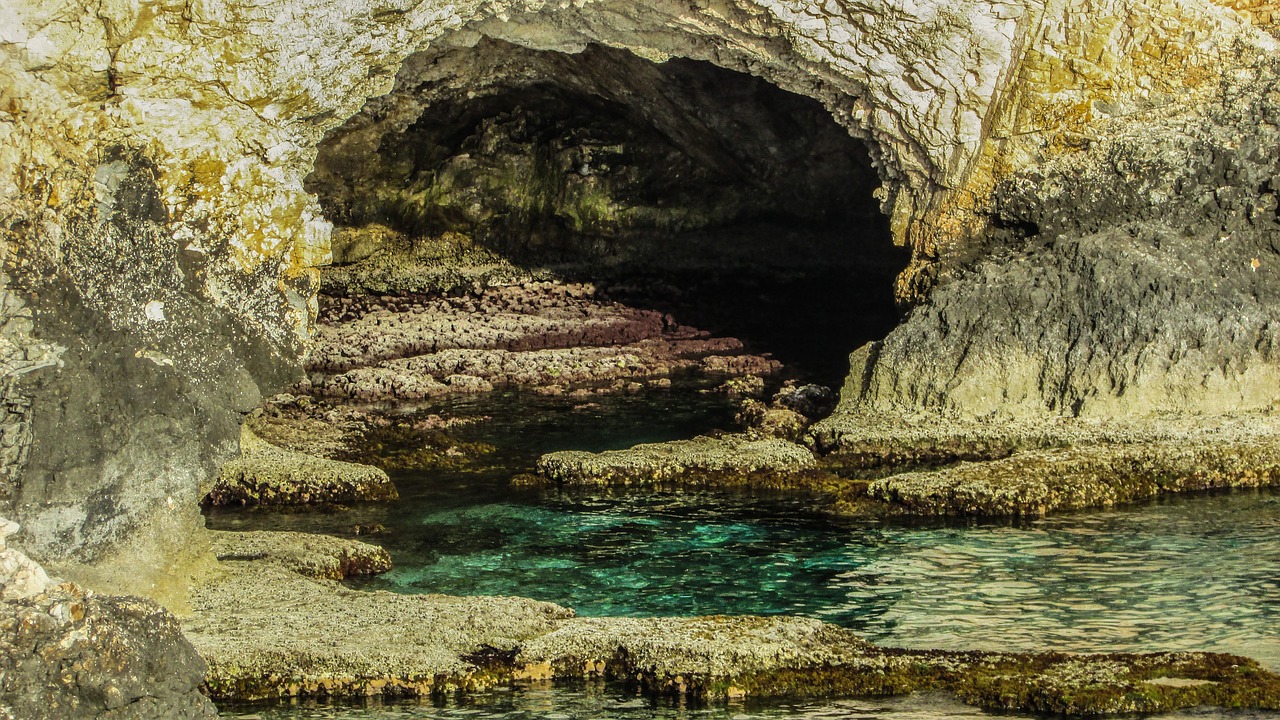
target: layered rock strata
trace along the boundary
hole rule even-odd
[[[240,505],[245,506],[336,505],[355,502],[398,499],[398,491],[384,470],[375,467],[318,457],[276,447],[259,438],[246,426],[241,433],[241,456],[224,464],[201,501],[208,506]]]
[[[701,436],[689,440],[637,445],[629,449],[594,453],[579,451],[561,451],[542,456],[537,463],[536,473],[552,483],[562,485],[599,485],[653,487],[670,486],[686,487],[740,485],[751,485],[751,476],[799,474],[816,466],[814,456],[802,446],[777,438],[763,438],[745,434],[724,434],[719,436]]]
[[[527,485],[700,488],[778,491],[812,497],[817,510],[836,517],[897,516],[1040,517],[1051,513],[1088,508],[1114,507],[1177,492],[1280,487],[1280,426],[1274,418],[1249,415],[1219,418],[1211,425],[1186,417],[1125,423],[1066,420],[1037,423],[980,422],[952,419],[940,430],[937,415],[922,414],[909,421],[898,416],[860,417],[860,423],[843,425],[843,433],[831,434],[834,423],[819,424],[825,434],[809,434],[806,445],[763,434],[760,430],[633,447],[597,453],[566,451],[545,454],[537,461],[536,476],[518,476],[514,482]]]
[[[1038,225],[1039,257],[1070,272],[1072,246],[1091,253],[1085,234],[1058,239],[1050,225],[996,200],[1035,196],[1015,187],[1053,188],[1035,168],[1078,165],[1105,197],[1142,199],[1148,208],[1196,208],[1203,193],[1168,194],[1127,180],[1153,137],[1215,134],[1213,173],[1197,185],[1241,218],[1264,218],[1267,192],[1254,182],[1269,121],[1245,95],[1215,100],[1219,87],[1259,88],[1268,81],[1274,17],[1263,11],[1244,14],[1205,0],[1169,4],[1140,0],[1110,0],[1084,12],[1069,3],[991,2],[810,6],[748,0],[695,8],[673,2],[515,6],[505,2],[340,4],[302,0],[287,12],[264,5],[94,5],[63,0],[6,6],[1,47],[0,151],[6,294],[3,301],[6,506],[24,523],[25,545],[38,556],[101,563],[126,555],[153,564],[174,537],[193,536],[198,483],[236,450],[236,412],[289,380],[312,312],[316,265],[328,259],[329,224],[303,186],[321,141],[376,95],[416,85],[433,58],[469,51],[489,38],[543,51],[580,52],[590,43],[627,50],[647,59],[691,58],[742,71],[817,101],[868,146],[893,235],[914,254],[898,285],[899,298],[917,300],[996,240]],[[1257,391],[1236,392],[1237,382],[1197,384],[1224,360],[1243,364],[1258,388],[1268,375],[1266,354],[1236,344],[1230,321],[1164,382],[1127,376],[1135,403],[1110,404],[1115,413],[1150,406],[1161,388],[1191,404],[1258,406]],[[936,402],[986,411],[992,403],[967,376],[1027,388],[1025,370],[990,362],[975,376],[959,363],[954,393],[946,362],[909,383],[889,381],[912,364],[884,363],[872,394],[878,404]],[[1138,351],[1113,350],[1105,337],[1095,363],[1073,363],[1066,390],[1037,384],[1014,408],[1087,406],[1106,356],[1128,365]],[[383,104],[389,128],[404,128],[419,116],[403,91]],[[1259,258],[1259,283],[1271,267],[1261,245],[1246,239],[1237,256],[1220,255],[1229,269]],[[1065,330],[1030,345],[1060,355],[1075,335],[1064,311]],[[965,357],[1017,357],[998,339],[1022,337],[972,327],[996,352]],[[1005,291],[1017,307],[1041,308],[1038,294]],[[942,326],[924,313],[901,338]],[[1055,302],[1069,302],[1079,285],[1053,283]],[[459,73],[448,93],[464,97],[471,79]],[[1200,234],[1207,257],[1226,252]],[[1131,151],[1106,139],[1130,137]],[[1209,302],[1204,319],[1227,307]],[[1119,382],[1097,389],[1115,397]],[[1227,142],[1246,137],[1239,154]]]
[[[447,395],[485,393],[498,387],[530,389],[548,394],[574,390],[639,388],[641,383],[669,384],[673,375],[723,377],[776,373],[782,366],[775,360],[745,352],[742,342],[682,325],[670,315],[598,299],[596,288],[589,285],[545,282],[496,287],[455,297],[422,296],[333,298],[326,301],[306,381],[296,391],[351,401],[415,401]]]

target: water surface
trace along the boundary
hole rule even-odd
[[[728,404],[718,396],[675,391],[664,397],[626,397],[589,401],[506,396],[461,409],[495,418],[460,431],[465,439],[494,443],[496,451],[468,470],[421,470],[394,475],[402,501],[332,514],[215,513],[211,527],[346,532],[356,523],[381,522],[388,531],[371,539],[390,549],[396,568],[365,586],[409,593],[520,595],[572,606],[580,615],[653,616],[719,613],[805,615],[852,628],[876,643],[914,648],[1095,651],[1211,650],[1247,655],[1280,669],[1280,491],[1250,491],[1174,497],[1130,508],[1069,514],[1026,523],[983,523],[834,521],[815,512],[807,500],[727,494],[544,492],[515,490],[508,480],[552,448],[597,450],[680,437],[728,424]],[[940,707],[938,698],[698,709],[655,704],[607,691],[525,690],[442,706],[320,707],[256,711],[264,718],[636,717],[651,718],[883,717],[901,720],[982,714],[965,706]]]
[[[785,717],[798,720],[897,720],[1006,719],[1031,720],[1037,716],[1019,713],[990,713],[962,704],[943,694],[925,693],[899,697],[809,702],[784,702],[717,705],[688,705],[672,701],[641,698],[604,684],[584,687],[541,687],[500,690],[449,701],[378,703],[364,705],[306,702],[269,706],[224,709],[222,720],[638,720],[773,720]],[[1154,720],[1275,720],[1276,713],[1206,709],[1194,709],[1144,717]]]

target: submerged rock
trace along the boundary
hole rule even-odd
[[[366,501],[389,500],[399,497],[396,488],[384,471],[371,466],[325,459],[275,447],[258,438],[249,428],[244,427],[241,438],[242,456],[226,463],[205,496],[204,503],[208,505],[255,505],[266,506],[339,504]]]

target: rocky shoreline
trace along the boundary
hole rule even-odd
[[[1126,424],[1063,421],[1049,424],[965,423],[938,416],[893,423],[861,419],[866,435],[848,432],[824,454],[824,420],[801,444],[748,431],[599,453],[555,452],[540,458],[535,477],[518,479],[525,485],[751,489],[796,492],[815,497],[825,513],[848,517],[888,515],[987,517],[1039,517],[1055,512],[1120,506],[1168,494],[1228,488],[1280,486],[1280,422],[1267,414],[1212,418],[1182,418]]]
[[[90,3],[83,0],[13,0],[0,13],[0,514],[22,523],[11,545],[75,581],[183,605],[188,578],[218,565],[193,591],[185,627],[210,662],[214,696],[432,693],[530,677],[614,676],[648,690],[720,697],[947,689],[983,707],[1085,712],[1145,711],[1196,703],[1276,708],[1275,676],[1244,659],[1210,655],[1078,657],[902,652],[871,647],[841,629],[796,619],[587,620],[530,599],[384,598],[321,580],[385,567],[378,553],[317,539],[207,536],[199,500],[280,508],[388,500],[397,492],[382,468],[477,463],[485,448],[453,439],[450,416],[399,427],[379,406],[525,389],[582,403],[697,377],[743,397],[740,426],[683,443],[604,454],[548,457],[537,483],[770,487],[819,497],[831,513],[1023,517],[1131,502],[1178,490],[1276,484],[1280,363],[1280,14],[1272,0],[1117,0],[1086,6],[1025,0],[919,0],[911,3],[645,2],[342,2]],[[212,708],[194,689],[204,666],[155,603],[44,583],[34,564],[7,553],[4,586],[36,579],[42,590],[0,602],[0,717],[209,717]],[[834,339],[838,355],[858,347],[834,415],[810,414],[774,399],[783,349]],[[768,317],[780,340],[769,358],[743,332],[608,293],[608,286],[665,274],[685,311],[711,301],[738,318]],[[266,398],[288,388],[292,397],[251,416]],[[713,274],[699,294],[680,283]]]
[[[291,698],[436,698],[522,683],[589,679],[618,682],[647,694],[710,700],[894,695],[919,691],[944,691],[975,707],[996,710],[1089,715],[1163,711],[1201,705],[1280,710],[1280,677],[1247,658],[1207,653],[1089,655],[908,650],[876,647],[846,629],[797,617],[580,618],[569,608],[525,598],[416,596],[352,589],[339,581],[390,568],[385,551],[362,542],[284,533],[215,533],[216,571],[195,587],[184,629],[210,667],[204,688],[217,701],[261,701]],[[1031,517],[1089,507],[1112,507],[1175,491],[1280,485],[1280,421],[1261,413],[1125,423],[1062,420],[1042,423],[981,421],[926,414],[884,416],[838,406],[819,387],[786,385],[769,398],[757,375],[731,376],[718,391],[733,395],[741,407],[738,430],[602,453],[558,452],[541,457],[532,475],[516,476],[514,482],[551,487],[611,487],[639,493],[652,489],[758,489],[804,495],[833,516],[943,515]],[[451,430],[484,417],[389,415],[385,409],[320,394],[282,396],[251,418],[249,425],[289,450],[378,461],[379,433],[397,433],[388,448],[411,437],[407,456],[383,455],[385,461],[411,467],[473,462],[485,449],[465,446]],[[333,366],[338,370],[368,361],[370,326],[358,324],[364,349]],[[383,351],[394,355],[416,351],[393,329]],[[563,379],[536,374],[519,378],[530,389],[552,387]],[[384,317],[378,322],[395,329],[402,319]],[[564,380],[569,395],[581,388]]]
[[[901,650],[870,645],[850,631],[815,620],[794,617],[578,618],[573,611],[550,603],[511,597],[465,598],[352,590],[271,554],[223,558],[216,573],[193,590],[192,614],[184,620],[184,630],[211,667],[205,685],[212,699],[241,701],[310,697],[440,697],[529,681],[596,679],[621,682],[645,693],[708,700],[896,695],[925,690],[947,690],[966,703],[987,709],[1090,715],[1162,711],[1202,705],[1280,710],[1280,677],[1246,658],[1210,653],[1168,653],[1092,655]],[[376,553],[353,540],[312,544],[313,556],[343,557]],[[273,543],[272,533],[260,533],[257,542]]]

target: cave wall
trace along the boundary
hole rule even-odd
[[[407,58],[391,93],[368,101],[360,113],[326,136],[306,185],[341,232],[335,236],[335,263],[350,262],[345,246],[354,242],[371,245],[387,226],[417,246],[427,242],[481,246],[523,266],[552,267],[561,276],[598,281],[617,274],[647,274],[677,268],[716,274],[781,272],[800,267],[855,271],[860,248],[883,236],[884,218],[871,192],[881,184],[863,143],[851,137],[819,102],[780,89],[756,77],[681,58],[657,64],[624,50],[593,44],[578,53],[540,51],[489,38],[461,48],[443,40],[430,50]],[[395,253],[406,261],[404,285],[413,283],[413,249]]]
[[[1083,151],[1059,157],[998,184],[993,194],[995,231],[989,233],[960,277],[939,287],[892,335],[856,354],[849,384],[842,396],[842,413],[926,407],[964,415],[1030,418],[1060,415],[1137,420],[1171,414],[1216,415],[1280,407],[1280,213],[1280,61],[1269,57],[1256,70],[1225,79],[1214,101],[1194,120],[1167,109],[1150,118],[1113,120]]]
[[[1161,107],[1195,124],[1222,78],[1254,71],[1277,46],[1265,32],[1277,22],[1262,2],[1235,2],[1242,12],[1203,0],[998,1],[879,0],[867,3],[742,0],[618,2],[323,0],[259,3],[237,0],[21,0],[0,6],[0,226],[4,257],[2,469],[4,511],[25,525],[18,542],[42,560],[102,563],[113,554],[156,561],[196,533],[195,482],[234,450],[234,413],[290,378],[314,312],[315,267],[327,261],[330,226],[303,185],[322,137],[390,88],[403,60],[442,41],[465,46],[489,37],[533,48],[574,52],[594,41],[653,59],[689,57],[760,76],[784,89],[817,99],[853,134],[866,140],[884,185],[877,191],[898,241],[912,250],[912,266],[899,278],[898,297],[918,303],[985,249],[999,183],[1099,144],[1095,134],[1111,118],[1138,118]],[[943,398],[875,380],[874,402],[971,402],[934,369]],[[141,573],[126,580],[147,592],[153,580]]]

